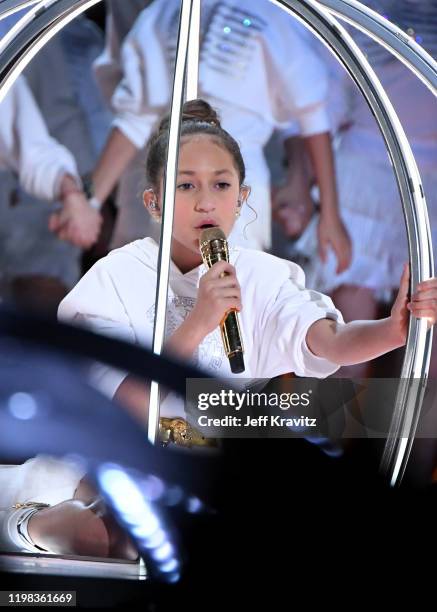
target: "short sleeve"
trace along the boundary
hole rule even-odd
[[[100,362],[95,362],[89,369],[89,380],[93,386],[106,396],[112,399],[121,384],[128,374],[127,371],[117,369]],[[120,322],[101,318],[84,314],[77,314],[72,323],[88,329],[93,332],[122,340],[131,341],[133,340],[130,327],[120,324]]]
[[[304,288],[304,272],[294,264],[290,264],[290,276],[281,286],[274,300],[269,303],[263,316],[263,339],[260,353],[259,370],[266,379],[288,372],[292,372],[301,377],[325,378],[338,370],[339,365],[317,356],[311,352],[306,343],[306,334],[311,325],[318,320],[326,318],[334,320],[341,324],[345,323],[342,316],[329,297],[316,291]],[[299,271],[297,275],[291,271],[295,269]]]
[[[170,92],[161,96],[156,92],[166,91],[169,83],[168,67],[159,37],[156,33],[154,25],[158,12],[155,7],[150,7],[141,12],[137,20],[121,46],[120,60],[123,74],[123,78],[114,90],[111,102],[112,108],[116,114],[113,124],[139,149],[143,148],[147,143],[156,125],[160,115],[170,99]]]
[[[157,113],[152,113],[147,104],[146,87],[143,61],[141,55],[141,50],[129,39],[123,44],[121,57],[123,70],[123,78],[116,88],[112,97],[111,104],[112,108],[116,114],[112,125],[117,128],[139,149],[143,148],[150,137],[157,120]]]

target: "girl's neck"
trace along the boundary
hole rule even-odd
[[[196,253],[187,248],[177,241],[173,239],[172,242],[171,253],[171,257],[173,262],[182,273],[185,274],[197,267],[202,263],[202,258],[200,253]]]

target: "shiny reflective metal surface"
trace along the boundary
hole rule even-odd
[[[294,15],[320,39],[342,63],[365,97],[382,133],[394,171],[402,201],[409,247],[411,279],[411,291],[415,292],[416,284],[433,276],[433,256],[425,198],[418,169],[404,131],[395,112],[376,75],[364,56],[345,29],[318,3],[311,0],[270,0],[275,4]],[[395,406],[392,424],[380,468],[393,485],[400,483],[412,446],[422,404],[423,395],[413,392],[418,387],[404,382],[414,378],[427,378],[431,351],[432,335],[426,328],[426,322],[411,318],[401,374],[401,381]]]
[[[171,256],[171,244],[178,163],[179,140],[183,105],[186,99],[185,83],[188,67],[188,60],[189,42],[199,38],[199,29],[200,23],[199,12],[195,21],[197,28],[197,36],[191,32],[192,22],[193,0],[182,0],[171,105],[169,140],[166,165],[164,177],[164,192],[161,235],[157,272],[158,276],[153,343],[153,352],[157,355],[161,354],[164,341],[169,275]],[[159,385],[153,380],[151,386],[148,420],[148,438],[153,444],[157,441],[159,429]],[[191,61],[198,65],[198,46],[191,55]],[[191,88],[191,95],[197,95],[197,88]],[[194,70],[195,77],[198,71]]]
[[[437,81],[436,62],[421,46],[397,26],[356,0],[317,0],[328,9],[331,14],[349,23],[371,37],[386,48],[415,73],[418,78],[436,95],[437,91]]]

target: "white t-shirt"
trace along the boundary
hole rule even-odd
[[[330,131],[330,125],[326,107],[328,90],[327,73],[324,65],[302,34],[302,30],[292,17],[266,0],[244,0],[224,2],[216,0],[201,0],[201,41],[199,59],[199,97],[204,98],[219,111],[222,125],[239,143],[246,167],[246,182],[253,188],[249,202],[256,212],[245,206],[230,240],[246,247],[268,250],[271,244],[270,176],[263,149],[275,128],[294,123],[293,133],[309,136]],[[156,128],[160,115],[167,111],[170,105],[180,6],[180,0],[156,0],[141,12],[121,47],[122,79],[114,91],[111,102],[115,117],[113,123],[139,150],[145,145]],[[113,244],[120,245],[142,235],[149,235],[149,228],[138,213],[137,195],[138,186],[131,186],[121,202],[122,211],[117,223]],[[104,53],[95,64],[104,90],[113,89],[115,84],[108,85],[108,76],[118,74],[118,63],[111,58],[115,52],[109,41]]]
[[[20,182],[24,189],[37,198],[52,200],[58,196],[60,179],[66,173],[78,178],[78,171],[73,155],[62,145],[50,136],[43,118],[24,77],[20,77],[16,82],[0,105],[0,168],[15,170],[19,175]]]
[[[223,346],[219,328],[206,336],[193,356],[192,363],[210,374],[224,378],[237,377],[247,379],[271,378],[284,373],[293,372],[300,376],[323,378],[335,372],[339,366],[313,354],[306,345],[306,333],[310,326],[319,319],[330,318],[343,323],[342,315],[334,306],[330,298],[320,293],[304,288],[304,272],[298,265],[259,251],[241,248],[230,248],[230,263],[235,266],[242,293],[242,310],[239,316],[244,349],[245,371],[240,374],[232,374]],[[85,325],[97,332],[151,347],[153,332],[158,246],[150,237],[134,242],[114,251],[97,262],[60,304],[58,315],[61,320]],[[203,264],[184,274],[171,262],[170,273],[166,334],[171,335],[180,325],[195,305],[200,276],[208,270]],[[103,366],[98,373],[98,386],[112,397],[127,374]]]
[[[235,2],[219,2],[215,0],[205,0],[202,4],[202,40],[199,69],[199,94],[209,100],[220,109],[223,126],[238,140],[257,148],[265,144],[274,128],[296,120],[303,136],[329,131],[330,127],[325,105],[328,92],[326,69],[302,34],[300,25],[282,10],[267,1],[254,3],[250,0]],[[117,114],[114,124],[140,149],[147,142],[157,117],[170,104],[172,79],[172,65],[174,60],[180,5],[179,0],[155,0],[152,5],[142,11],[122,45],[121,56],[123,79],[115,90],[112,100],[112,105]],[[251,119],[241,126],[241,119],[248,113]],[[101,72],[103,62],[102,57],[95,63]]]

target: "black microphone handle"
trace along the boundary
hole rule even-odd
[[[240,373],[244,371],[245,367],[243,353],[243,347],[241,339],[241,333],[236,312],[232,311],[226,316],[224,322],[220,325],[222,337],[225,350],[229,359],[230,366],[232,373]]]

